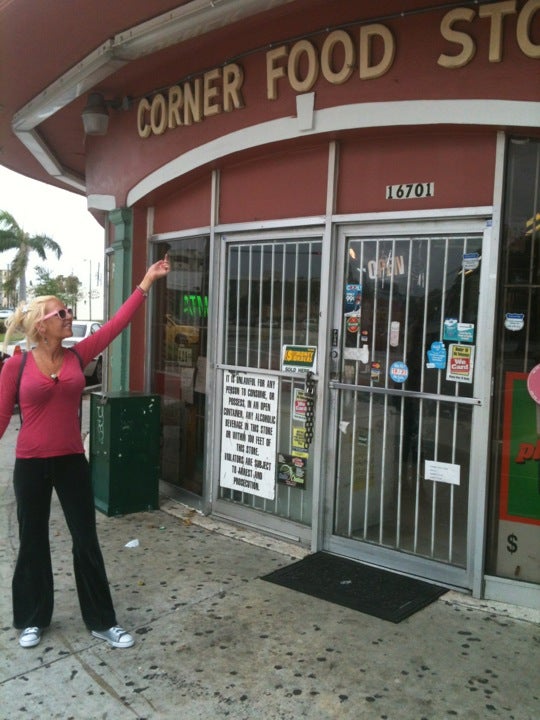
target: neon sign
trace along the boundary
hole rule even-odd
[[[181,315],[185,317],[186,316],[193,318],[206,318],[208,315],[208,295],[203,296],[199,294],[183,294],[181,302]]]

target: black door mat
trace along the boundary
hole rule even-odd
[[[324,552],[318,552],[262,577],[262,579],[312,596],[392,622],[398,623],[431,603],[447,591],[448,589]]]

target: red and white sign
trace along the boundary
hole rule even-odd
[[[472,383],[474,363],[474,346],[468,345],[450,344],[448,351],[448,359],[446,379],[451,381],[468,383]]]

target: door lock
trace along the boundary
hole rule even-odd
[[[339,331],[336,327],[332,329],[331,344],[331,348],[329,356],[330,358],[330,377],[334,380],[339,379],[340,367],[339,333]]]

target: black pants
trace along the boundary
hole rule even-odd
[[[14,627],[20,629],[32,626],[47,627],[52,619],[54,587],[49,540],[49,521],[53,486],[61,504],[72,537],[74,572],[83,621],[90,630],[104,630],[117,624],[107,577],[97,535],[93,496],[88,462],[83,454],[43,459],[17,459],[14,468],[14,487],[17,504],[20,547],[12,584]]]

